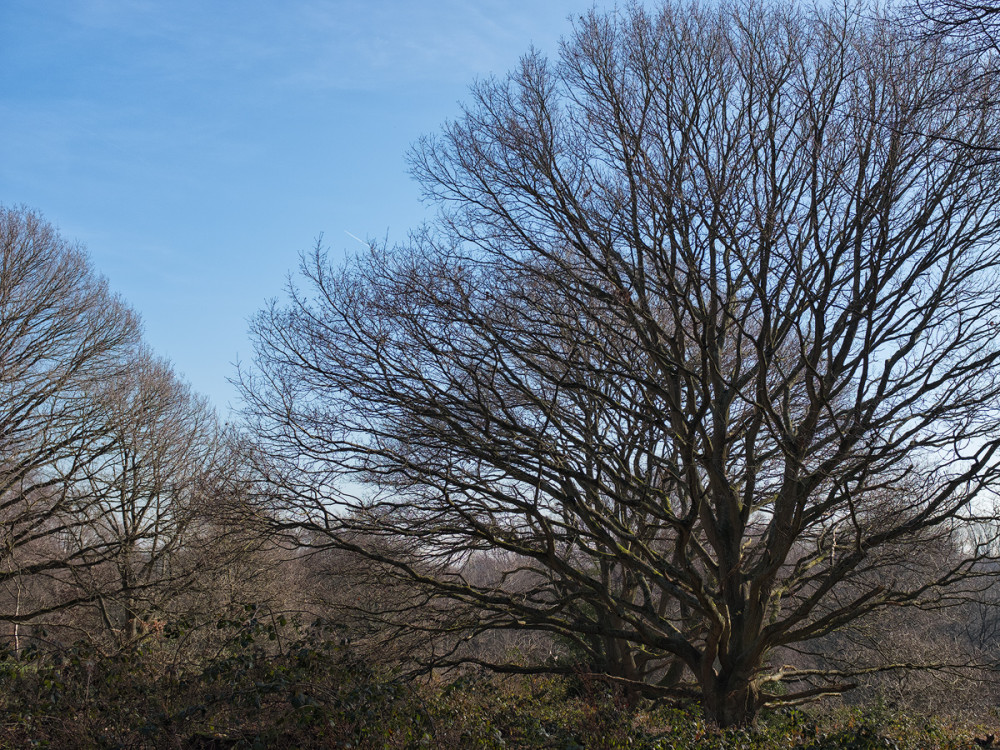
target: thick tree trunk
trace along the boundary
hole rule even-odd
[[[759,691],[751,678],[732,673],[723,672],[712,679],[708,685],[702,685],[704,705],[703,710],[706,719],[722,728],[746,726],[754,722],[759,706]]]

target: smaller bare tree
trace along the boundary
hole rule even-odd
[[[92,482],[116,446],[116,438],[104,417],[98,393],[103,384],[116,381],[127,368],[130,355],[140,338],[139,319],[93,271],[83,251],[62,239],[53,227],[29,210],[0,207],[0,583],[12,590],[13,602],[0,618],[16,624],[77,602],[86,594],[32,600],[24,595],[35,587],[25,584],[33,575],[61,579],[95,563],[109,549],[106,540],[79,535],[89,513],[104,497],[94,492]]]
[[[226,463],[225,444],[214,411],[177,378],[169,364],[140,347],[115,381],[103,384],[95,393],[113,447],[90,475],[90,491],[96,501],[86,506],[78,531],[78,545],[85,546],[99,542],[103,552],[92,557],[96,564],[77,572],[75,583],[90,594],[108,630],[123,644],[134,642],[141,633],[143,621],[154,615],[162,615],[171,599],[181,595],[196,575],[208,572],[207,559],[191,550],[209,542],[200,536],[201,524],[211,509],[211,499],[203,496],[213,473],[222,471]]]

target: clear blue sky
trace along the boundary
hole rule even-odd
[[[401,239],[428,214],[406,172],[405,153],[410,143],[455,114],[475,78],[508,71],[532,43],[554,56],[558,38],[569,30],[569,16],[587,11],[592,0],[284,0],[0,0],[0,203],[37,208],[69,238],[85,243],[97,268],[144,318],[148,343],[225,413],[236,394],[227,382],[237,357],[250,357],[246,320],[270,297],[281,296],[287,273],[321,232],[334,251],[358,246],[350,236]]]

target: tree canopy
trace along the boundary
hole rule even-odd
[[[477,83],[461,116],[415,146],[411,165],[440,218],[399,247],[378,247],[336,267],[321,247],[303,260],[301,281],[254,320],[255,358],[242,380],[248,418],[263,442],[261,469],[279,526],[367,556],[423,589],[436,607],[420,626],[455,634],[522,629],[550,635],[592,670],[617,680],[635,695],[700,697],[708,717],[724,726],[748,722],[764,704],[791,703],[851,687],[851,673],[773,664],[774,654],[805,646],[882,607],[930,604],[958,594],[993,551],[986,521],[999,473],[1000,253],[1000,166],[980,148],[1000,138],[996,80],[948,38],[915,38],[894,18],[863,8],[805,10],[795,5],[690,6],[668,2],[654,13],[640,8],[582,16],[554,59],[532,51],[510,75]],[[581,664],[490,659],[494,669],[568,671]],[[460,638],[438,663],[484,660]],[[480,575],[476,561],[488,553],[497,561],[494,575]]]

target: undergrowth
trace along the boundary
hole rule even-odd
[[[450,748],[588,750],[775,750],[975,749],[974,736],[986,734],[986,727],[952,725],[939,719],[901,714],[882,707],[766,711],[752,729],[719,731],[701,720],[696,712],[649,705],[629,711],[616,691],[600,681],[586,678],[506,677],[475,672],[447,679],[408,679],[360,658],[330,625],[318,622],[306,628],[283,621],[260,622],[250,610],[246,617],[218,622],[223,645],[197,663],[180,670],[168,660],[170,629],[164,641],[103,658],[83,644],[52,653],[4,654],[0,661],[0,747],[9,748],[371,748]]]

